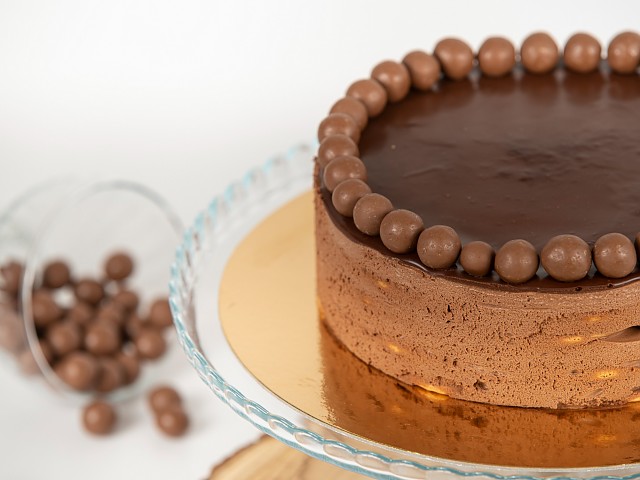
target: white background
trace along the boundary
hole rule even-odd
[[[485,37],[501,33],[519,44],[530,30],[545,29],[563,44],[570,34],[581,29],[592,33],[606,45],[616,31],[639,28],[640,3],[635,1],[437,2],[382,1],[264,2],[137,0],[84,1],[0,0],[0,209],[23,190],[50,177],[78,173],[141,181],[164,196],[187,224],[230,181],[242,175],[245,170],[299,142],[313,139],[319,121],[352,81],[367,76],[374,64],[383,59],[398,59],[416,47],[429,51],[442,36],[459,35],[476,49]],[[256,433],[207,392],[177,351],[170,359],[174,382],[183,388],[197,425],[188,437],[172,442],[157,435],[141,399],[127,407],[128,415],[116,436],[98,440],[87,437],[78,427],[77,409],[59,404],[18,381],[0,364],[0,479],[52,478],[108,478],[203,479],[213,464]]]

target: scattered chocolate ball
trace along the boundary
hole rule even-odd
[[[367,173],[365,165],[359,158],[351,156],[341,156],[336,158],[335,158],[325,167],[323,175],[323,181],[326,188],[331,192],[337,187],[337,185],[350,178],[354,178],[366,181],[367,177]]]
[[[148,401],[150,407],[155,414],[165,410],[173,408],[182,408],[182,400],[178,392],[174,388],[167,386],[161,386],[155,388],[149,392]]]
[[[32,315],[34,323],[37,327],[43,328],[57,321],[61,317],[63,312],[48,291],[40,290],[34,293],[32,303]]]
[[[357,201],[353,209],[353,217],[356,228],[367,235],[374,236],[379,235],[381,222],[386,215],[393,210],[393,206],[389,199],[377,193],[370,193],[365,195]]]
[[[168,298],[159,298],[152,303],[149,312],[148,321],[150,325],[162,328],[172,327],[173,323],[173,319]]]
[[[420,259],[423,264],[430,268],[437,269],[443,269],[450,268],[456,261],[459,255],[461,248],[461,242],[459,237],[455,230],[449,226],[439,225],[435,225],[423,230],[418,239],[417,248],[417,252]]]
[[[176,408],[164,410],[156,414],[156,423],[159,429],[168,436],[177,437],[184,435],[188,427],[189,423],[188,417],[182,409]]]
[[[345,135],[333,135],[325,138],[321,143],[318,150],[317,160],[321,168],[324,168],[335,158],[343,156],[359,157],[359,150],[357,144],[352,139]]]
[[[125,373],[123,365],[120,362],[113,358],[108,357],[104,357],[99,360],[99,374],[95,386],[95,390],[100,393],[108,393],[113,391],[121,386],[125,383]]]
[[[64,356],[71,352],[80,348],[82,344],[82,337],[81,332],[77,324],[70,321],[56,323],[47,328],[45,338],[53,353],[58,356]]]
[[[556,280],[568,282],[580,280],[585,277],[591,268],[592,260],[591,250],[588,244],[580,238],[574,235],[558,235],[549,240],[542,250],[540,258],[543,267],[548,274]]]
[[[434,54],[441,66],[446,76],[454,80],[460,80],[466,77],[471,71],[473,67],[474,57],[473,52],[469,45],[460,39],[454,38],[445,38],[437,43],[434,50]]]
[[[82,414],[82,419],[84,427],[88,432],[97,435],[105,435],[111,433],[115,426],[117,419],[115,410],[111,405],[103,401],[95,401],[85,407]]]
[[[424,227],[423,221],[418,215],[411,211],[402,209],[390,211],[383,219],[380,226],[380,237],[385,247],[395,253],[408,253],[414,250],[417,244],[418,238]]]
[[[397,102],[405,98],[409,92],[411,85],[411,81],[409,72],[407,68],[404,64],[392,61],[383,61],[374,67],[370,76],[377,81],[383,86],[387,93],[388,102]]]
[[[493,248],[487,243],[480,241],[473,241],[463,246],[460,255],[460,263],[464,270],[471,275],[480,277],[488,275],[492,271],[495,254]]]
[[[85,352],[77,351],[69,354],[56,364],[55,369],[57,374],[66,384],[75,389],[81,391],[89,390],[94,387],[99,375],[99,365],[97,359],[92,355]]]
[[[636,71],[640,63],[640,35],[635,32],[627,31],[616,35],[611,41],[608,48],[607,59],[609,66],[614,72],[622,74],[630,74]]]
[[[637,257],[635,249],[631,240],[624,235],[619,233],[610,233],[602,236],[595,243],[593,250],[593,256],[595,264],[598,270],[603,276],[613,278],[621,278],[630,274],[635,268],[637,261]]]
[[[522,63],[524,67],[528,72],[538,74],[548,73],[556,67],[559,59],[559,52],[557,44],[550,35],[542,32],[538,32],[530,35],[525,39],[522,45],[520,54]]]
[[[591,35],[584,33],[577,33],[570,37],[565,46],[564,53],[564,63],[567,68],[578,73],[587,73],[597,69],[601,59],[601,47],[598,41]]]
[[[82,327],[87,326],[94,316],[94,312],[93,308],[86,303],[82,302],[78,302],[69,308],[66,315],[66,319]]]
[[[24,268],[22,264],[16,261],[11,261],[0,268],[0,289],[1,289],[10,295],[16,297],[20,290]]]
[[[361,131],[355,119],[349,115],[342,113],[331,113],[320,123],[317,134],[319,142],[322,142],[327,137],[340,134],[345,135],[352,139],[356,144],[359,140]]]
[[[120,281],[125,279],[132,274],[134,267],[134,263],[132,257],[126,253],[122,252],[117,252],[108,257],[105,263],[104,270],[107,277],[108,278],[115,281]]]
[[[364,104],[360,101],[353,97],[343,97],[334,104],[330,110],[330,113],[342,113],[350,116],[355,120],[358,127],[361,131],[368,125],[368,112]]]
[[[479,50],[478,55],[478,60],[481,71],[486,75],[492,77],[498,77],[503,76],[511,72],[516,62],[516,55],[514,46],[510,41],[502,37],[490,37],[484,41]]]
[[[523,283],[531,279],[536,274],[539,264],[538,256],[535,248],[529,241],[518,239],[505,243],[497,252],[495,258],[495,269],[502,280],[508,283],[516,284]]]
[[[104,297],[104,290],[102,285],[98,282],[92,279],[84,279],[77,282],[74,289],[76,297],[79,301],[87,303],[94,306],[100,302]]]
[[[89,325],[86,331],[84,339],[84,345],[87,351],[96,355],[109,355],[114,353],[121,347],[121,335],[117,326],[109,322],[101,321]]]
[[[114,294],[111,299],[113,303],[119,306],[125,313],[129,314],[133,312],[138,308],[139,304],[139,296],[134,292],[130,290],[120,290]]]
[[[43,277],[42,282],[44,287],[56,289],[69,284],[71,280],[71,274],[69,266],[63,261],[58,260],[50,262],[46,265],[43,271]]]
[[[132,354],[121,351],[116,353],[115,358],[120,364],[124,373],[123,385],[129,385],[135,381],[139,377],[140,371],[140,362],[136,356]]]
[[[334,190],[332,194],[332,203],[338,212],[342,215],[348,217],[353,217],[353,210],[357,201],[365,195],[371,192],[371,188],[362,180],[350,178],[340,183]]]
[[[375,117],[381,113],[386,106],[388,100],[386,91],[382,85],[375,80],[369,79],[355,81],[348,89],[346,95],[360,100],[366,107],[369,117]]]
[[[140,357],[146,359],[157,359],[165,353],[167,345],[165,340],[161,332],[154,328],[147,327],[143,327],[138,333],[134,340],[134,343]]]
[[[403,62],[406,66],[410,75],[412,86],[418,90],[425,91],[430,90],[440,78],[441,72],[440,64],[434,56],[421,51],[412,51],[404,57]]]

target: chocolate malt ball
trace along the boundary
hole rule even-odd
[[[152,303],[150,307],[148,319],[149,324],[156,327],[163,328],[171,327],[173,324],[173,319],[169,302],[167,298],[159,298]]]
[[[608,48],[607,57],[607,61],[610,67],[614,72],[622,74],[630,74],[636,71],[640,63],[640,36],[637,32],[626,31],[615,36],[611,41]]]
[[[415,250],[418,238],[424,227],[423,221],[418,215],[411,211],[402,209],[392,211],[385,216],[381,223],[380,230],[380,237],[385,247],[395,253],[408,253]]]
[[[418,239],[417,248],[417,253],[422,263],[428,267],[434,269],[443,269],[450,268],[456,261],[459,255],[461,248],[461,242],[459,236],[453,228],[443,225],[435,225],[423,230]]]
[[[59,288],[70,283],[71,279],[71,274],[70,269],[67,263],[60,260],[55,260],[46,265],[43,271],[43,277],[42,281],[44,286],[48,288]]]
[[[350,85],[347,91],[346,95],[354,98],[360,101],[365,105],[369,117],[375,117],[382,113],[387,104],[388,98],[386,91],[380,83],[372,79],[366,79],[362,80],[359,80]]]
[[[82,344],[82,334],[78,325],[70,321],[64,321],[62,322],[56,323],[47,328],[45,337],[48,344],[55,355],[62,357],[73,351],[78,350]]]
[[[460,80],[466,77],[471,71],[473,67],[474,57],[473,52],[468,44],[461,40],[456,38],[445,38],[437,43],[434,49],[434,55],[438,60],[446,76],[454,80]]]
[[[185,412],[179,408],[172,408],[159,412],[156,416],[156,424],[161,431],[168,436],[177,437],[184,435],[188,428],[189,424],[189,419]]]
[[[143,327],[138,333],[134,340],[135,346],[140,357],[144,359],[157,359],[165,353],[167,347],[166,342],[161,332],[155,328],[147,327]]]
[[[413,87],[418,90],[425,91],[430,90],[436,83],[439,79],[441,74],[441,68],[439,63],[435,57],[422,51],[412,51],[404,57],[403,62],[408,69]]]
[[[32,303],[32,314],[33,320],[36,326],[42,328],[47,326],[59,320],[62,315],[63,311],[57,304],[50,293],[45,290],[40,290],[34,293]]]
[[[340,113],[345,114],[351,117],[355,120],[358,127],[361,131],[368,125],[368,112],[364,104],[359,100],[353,97],[344,97],[335,103],[330,110],[330,113]]]
[[[345,135],[352,139],[356,144],[359,140],[361,131],[355,119],[347,114],[341,113],[332,113],[320,122],[317,134],[318,141],[322,142],[326,138],[335,135]]]
[[[121,347],[121,334],[119,329],[116,325],[106,321],[99,321],[88,326],[84,338],[84,345],[87,351],[95,355],[109,355],[114,353]]]
[[[577,33],[570,37],[565,46],[564,53],[564,63],[567,68],[578,73],[587,73],[597,69],[601,59],[601,47],[597,39],[590,35],[585,33]]]
[[[352,217],[354,208],[357,201],[365,195],[372,192],[370,188],[364,181],[357,179],[347,179],[339,184],[334,190],[332,194],[332,203],[338,212],[342,215],[348,217]]]
[[[635,268],[637,261],[636,251],[631,240],[624,235],[619,233],[609,233],[599,238],[595,243],[593,250],[593,256],[596,267],[603,276],[613,278],[621,278],[630,274]]]
[[[124,312],[129,314],[135,312],[138,307],[139,303],[139,297],[137,293],[131,290],[120,290],[111,297],[112,302],[121,307]]]
[[[105,276],[110,279],[116,281],[120,281],[125,279],[131,275],[134,269],[134,263],[132,258],[129,254],[122,252],[118,252],[109,256],[106,261],[104,267]]]
[[[551,36],[543,32],[537,32],[528,36],[522,44],[520,53],[523,66],[529,73],[542,74],[550,72],[557,66],[559,58],[559,50],[557,45]]]
[[[341,156],[336,158],[335,158],[325,167],[323,175],[323,181],[326,188],[331,192],[337,187],[337,185],[350,178],[355,178],[366,182],[367,177],[367,173],[365,165],[359,158],[351,156]]]
[[[387,93],[388,101],[393,103],[404,99],[409,92],[411,85],[411,80],[409,72],[407,68],[404,64],[392,61],[383,61],[374,67],[370,76],[377,81],[383,86]]]
[[[84,427],[87,432],[97,435],[105,435],[111,433],[115,426],[117,419],[116,413],[113,407],[109,404],[103,401],[95,401],[85,407],[82,413],[82,422]]]
[[[174,388],[167,386],[161,386],[155,388],[148,393],[148,403],[153,412],[157,414],[162,411],[173,408],[182,408],[182,400],[178,392]]]
[[[94,306],[102,300],[104,296],[104,290],[102,284],[95,280],[91,279],[82,279],[76,283],[74,290],[77,299],[80,301]]]
[[[486,75],[492,77],[498,77],[506,75],[511,72],[516,62],[516,53],[513,44],[505,38],[501,37],[490,37],[484,41],[479,50],[478,55],[478,60],[481,71]]]
[[[389,199],[379,194],[373,193],[365,195],[357,201],[353,209],[353,217],[356,228],[367,235],[374,236],[379,235],[381,222],[386,215],[393,210],[393,205]]]
[[[460,255],[460,263],[463,268],[468,274],[479,277],[488,275],[492,271],[495,253],[492,247],[488,243],[480,241],[472,241],[462,247]]]
[[[56,364],[55,369],[57,374],[66,384],[75,389],[81,391],[89,390],[95,386],[100,371],[97,359],[92,355],[85,352],[77,351],[69,354]]]
[[[541,263],[546,272],[553,278],[560,281],[570,282],[579,280],[585,277],[591,268],[592,262],[591,250],[588,244],[580,238],[574,235],[558,235],[549,240],[542,250],[540,256]]]
[[[502,280],[508,283],[517,284],[523,283],[534,277],[537,271],[539,264],[539,259],[535,248],[529,241],[518,239],[506,243],[497,251],[495,259],[495,269]]]
[[[338,157],[344,156],[359,157],[359,149],[356,143],[352,139],[345,135],[340,134],[327,137],[321,142],[318,151],[317,160],[320,167],[324,168],[334,159]]]

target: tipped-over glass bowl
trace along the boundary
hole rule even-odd
[[[59,379],[42,353],[31,310],[33,293],[42,283],[43,266],[49,261],[61,259],[70,265],[74,278],[87,277],[101,279],[105,258],[115,252],[125,252],[131,255],[135,263],[133,274],[126,281],[126,286],[140,294],[142,304],[149,303],[151,299],[167,296],[168,269],[182,230],[181,222],[165,200],[147,187],[133,182],[114,180],[92,180],[65,178],[39,185],[29,190],[7,207],[0,215],[0,268],[14,261],[23,268],[19,295],[7,294],[6,275],[0,275],[0,354],[7,354],[3,364],[17,366],[16,371],[29,374],[40,373],[48,386],[62,398],[75,403],[83,402],[95,393],[74,391]],[[130,386],[116,390],[108,396],[115,399],[133,395],[147,383],[150,377],[145,366],[141,378]],[[58,292],[65,298],[73,295],[69,292]]]
[[[297,410],[264,388],[242,365],[225,339],[218,315],[218,289],[226,262],[238,244],[257,224],[284,204],[312,187],[313,149],[308,146],[300,146],[250,171],[241,181],[234,183],[214,199],[208,208],[197,217],[193,226],[186,232],[172,268],[170,287],[170,301],[179,340],[192,365],[214,394],[240,416],[262,431],[311,456],[375,478],[422,479],[474,477],[498,479],[625,479],[640,478],[639,464],[609,467],[562,469],[505,467],[461,462],[404,451],[338,430]]]

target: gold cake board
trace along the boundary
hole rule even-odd
[[[503,407],[456,400],[404,384],[363,363],[344,348],[324,327],[318,316],[315,288],[315,252],[312,196],[310,192],[291,201],[262,222],[242,241],[229,260],[220,286],[219,299],[220,320],[226,337],[235,354],[251,374],[275,395],[302,412],[326,424],[365,439],[406,451],[458,461],[505,466],[563,468],[617,465],[640,462],[637,434],[640,430],[640,403],[621,408],[600,410],[549,410]]]

